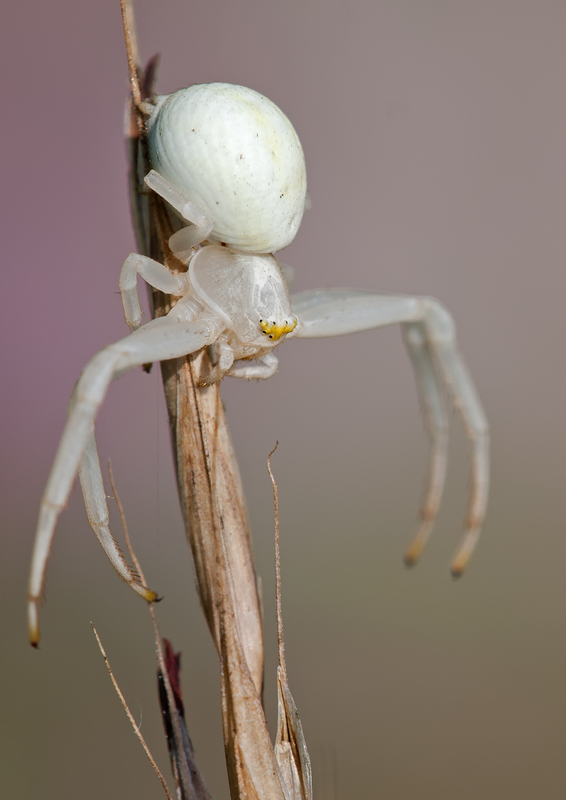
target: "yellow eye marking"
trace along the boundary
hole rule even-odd
[[[297,324],[297,319],[293,317],[290,321],[286,320],[283,325],[278,325],[275,321],[271,322],[267,320],[261,319],[259,320],[259,324],[262,330],[263,334],[267,335],[270,339],[277,340],[284,335],[293,331]]]

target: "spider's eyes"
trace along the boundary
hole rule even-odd
[[[288,320],[285,320],[284,324],[277,324],[276,320],[270,322],[264,319],[260,319],[259,322],[260,327],[263,333],[271,339],[276,340],[280,339],[284,335],[293,331],[297,323],[295,318],[290,324]]]

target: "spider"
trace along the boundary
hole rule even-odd
[[[48,556],[58,516],[65,505],[78,471],[90,524],[116,571],[137,593],[152,602],[156,594],[142,585],[122,556],[110,532],[108,510],[94,434],[94,421],[111,382],[140,365],[185,356],[213,344],[217,362],[202,383],[217,382],[226,375],[247,379],[269,379],[278,369],[275,349],[287,338],[331,337],[399,323],[416,378],[431,445],[430,473],[418,533],[405,555],[406,564],[415,563],[425,545],[438,512],[446,473],[448,418],[442,390],[448,389],[471,441],[473,455],[471,499],[465,534],[451,567],[453,575],[461,575],[474,548],[485,513],[489,478],[488,427],[482,404],[457,348],[453,318],[437,300],[425,297],[396,296],[351,289],[318,289],[290,296],[283,268],[273,254],[294,241],[308,200],[304,157],[300,141],[290,121],[274,103],[252,89],[224,83],[197,85],[145,102],[151,170],[145,177],[146,186],[164,199],[185,224],[168,240],[172,252],[189,270],[175,275],[159,262],[138,254],[130,254],[122,267],[119,284],[129,335],[99,352],[85,367],[72,394],[68,418],[42,500],[32,562],[29,592],[29,628],[32,645],[39,642],[38,609]],[[137,286],[138,275],[154,288],[179,299],[169,313],[142,326]]]

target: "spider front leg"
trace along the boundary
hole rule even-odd
[[[182,229],[171,236],[169,240],[169,245],[172,251],[179,260],[185,263],[193,255],[192,247],[206,240],[214,228],[214,221],[203,212],[200,208],[190,201],[172,184],[155,170],[151,170],[143,181],[174,208],[191,225]]]
[[[150,322],[127,337],[109,346],[96,355],[85,368],[75,387],[66,424],[42,500],[30,574],[28,615],[30,639],[35,646],[39,643],[38,606],[42,594],[46,567],[57,520],[68,499],[74,479],[80,466],[81,478],[89,519],[98,538],[120,576],[138,593],[150,601],[156,599],[156,594],[145,588],[123,559],[108,528],[107,507],[94,436],[94,421],[111,381],[144,363],[181,357],[197,351],[216,340],[224,325],[213,313],[203,314],[194,322],[183,322],[168,315]]]
[[[458,576],[462,574],[477,541],[486,510],[489,479],[489,440],[488,425],[482,405],[472,380],[457,347],[453,319],[444,307],[434,299],[379,295],[375,293],[343,289],[306,292],[291,297],[293,310],[300,321],[294,335],[298,338],[319,338],[363,331],[399,322],[404,327],[405,341],[412,359],[432,446],[432,455],[429,484],[422,511],[422,525],[406,556],[407,562],[413,564],[418,557],[427,539],[438,510],[444,484],[447,438],[447,417],[442,396],[442,380],[448,390],[461,417],[472,445],[472,481],[470,505],[464,538],[451,565],[452,575]]]

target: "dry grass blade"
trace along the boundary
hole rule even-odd
[[[285,672],[282,668],[278,667],[277,681],[278,689],[278,720],[277,735],[274,750],[284,784],[286,800],[312,800],[312,773],[310,760],[301,723],[295,703],[284,676]]]
[[[140,63],[137,39],[135,32],[135,22],[133,9],[133,5],[126,0],[120,0],[123,28],[125,36],[126,52],[127,56],[133,102],[135,107],[139,107],[142,99],[140,91],[139,82],[136,73],[136,66]]]
[[[174,800],[169,790],[166,782],[160,770],[152,756],[150,751],[131,713],[124,697],[114,676],[104,649],[94,624],[91,622],[92,628],[113,684],[136,735],[140,741],[147,756],[162,785],[168,800]]]
[[[232,799],[240,800],[286,800],[281,777],[271,744],[261,701],[254,684],[242,647],[235,612],[234,594],[232,588],[232,575],[226,555],[225,544],[222,537],[218,536],[216,540],[218,559],[218,576],[220,608],[222,707],[225,749]]]
[[[158,672],[158,688],[170,758],[179,800],[212,800],[196,763],[192,746],[184,718],[184,710],[180,693],[178,655],[175,660],[178,668],[173,681],[172,676],[171,658],[164,656],[162,642],[153,605],[148,605],[154,628],[157,655],[159,667]],[[108,463],[109,474],[113,495],[118,508],[128,550],[143,585],[147,586],[142,568],[133,548],[123,507],[117,491],[110,462]],[[164,640],[167,648],[172,649],[168,640]]]
[[[278,697],[278,716],[277,735],[274,750],[284,784],[286,800],[312,800],[312,774],[310,761],[302,726],[294,700],[288,686],[284,643],[281,598],[281,580],[279,534],[279,509],[277,485],[271,467],[271,458],[279,445],[278,441],[268,457],[267,464],[274,491],[276,587],[276,608],[278,643],[278,668],[277,675]]]

